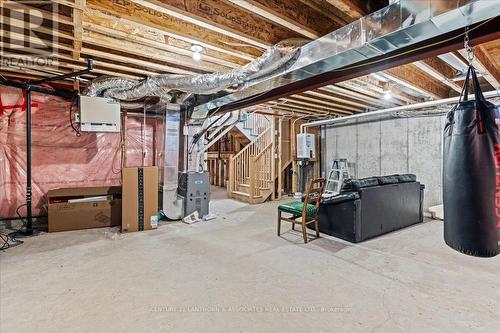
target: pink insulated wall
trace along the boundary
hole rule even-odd
[[[46,215],[46,195],[48,190],[63,187],[78,187],[112,185],[119,185],[121,178],[121,135],[117,133],[82,133],[78,137],[70,125],[70,112],[71,102],[54,96],[32,93],[32,169],[33,215]],[[26,169],[26,158],[25,97],[20,89],[0,86],[0,218],[15,217],[16,208],[25,203]],[[154,165],[154,139],[157,122],[153,119],[148,119],[143,132],[142,118],[127,117],[127,166],[141,166],[144,152],[144,165]],[[19,212],[24,215],[26,211],[22,207]],[[78,110],[72,109],[73,114]]]

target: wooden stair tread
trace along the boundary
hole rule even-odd
[[[236,191],[232,191],[232,194],[246,197],[250,197],[250,194],[244,192]],[[250,198],[254,199],[257,199],[262,198],[262,195],[258,195],[260,196],[253,196]]]
[[[233,194],[243,196],[250,197],[250,194],[244,192],[236,191],[232,191]]]
[[[250,185],[248,184],[238,184],[239,187],[250,188]],[[266,187],[256,187],[257,189],[264,190],[269,190],[272,188]]]

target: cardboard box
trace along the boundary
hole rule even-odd
[[[86,229],[91,228],[117,226],[121,224],[121,186],[107,186],[105,187],[58,188],[48,191],[48,232],[53,232]],[[68,202],[76,199],[85,199],[78,202]]]
[[[122,232],[133,232],[153,229],[157,227],[158,219],[158,167],[131,167],[122,169],[123,180],[122,185]]]

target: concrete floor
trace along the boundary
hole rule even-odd
[[[282,238],[276,237],[276,203],[271,202],[256,206],[250,206],[224,198],[224,192],[214,191],[211,210],[219,215],[216,220],[190,225],[177,222],[164,224],[158,230],[124,235],[115,234],[110,228],[40,235],[0,254],[0,329],[2,333],[15,332],[296,332],[496,332],[500,326],[500,258],[480,259],[459,254],[446,247],[442,239],[442,223],[434,221],[409,228],[356,245],[325,236],[304,245],[298,232],[286,232]]]

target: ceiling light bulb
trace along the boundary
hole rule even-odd
[[[197,61],[201,60],[201,56],[202,57],[200,52],[193,52],[192,56],[195,61]]]
[[[203,51],[203,47],[202,46],[197,44],[193,44],[191,47],[191,49],[193,52],[197,52],[199,53]]]
[[[390,91],[386,91],[384,94],[384,96],[383,96],[385,100],[390,100],[392,97],[392,93]]]

